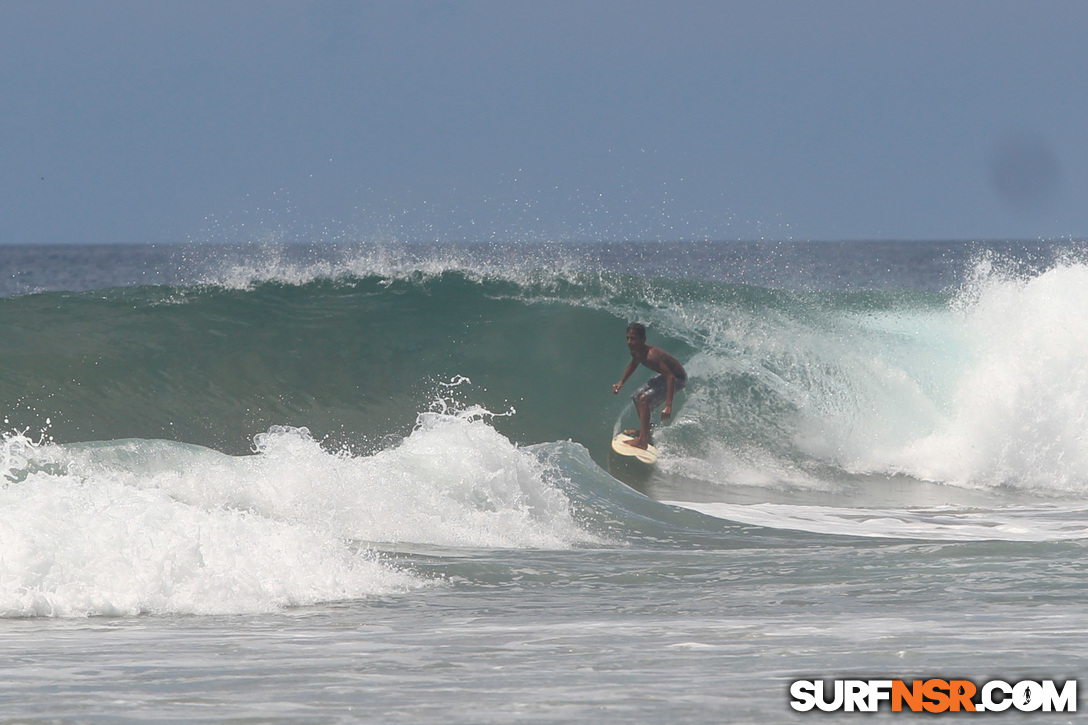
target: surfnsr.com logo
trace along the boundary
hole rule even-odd
[[[1014,683],[997,680],[988,681],[980,687],[968,680],[933,679],[909,681],[887,679],[848,680],[796,680],[790,686],[791,708],[804,713],[816,709],[826,712],[840,711],[877,712],[883,703],[888,703],[892,712],[1002,712],[1011,709],[1023,712],[1075,712],[1077,708],[1077,680],[1067,680],[1059,686],[1054,680],[1025,680]]]

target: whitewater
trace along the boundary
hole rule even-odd
[[[793,680],[851,678],[1077,679],[1085,669],[1088,517],[1088,250],[1075,243],[801,243],[385,244],[0,247],[0,721],[511,722],[791,722],[817,716],[791,710],[788,691]],[[641,370],[617,397],[610,392],[628,360],[623,331],[634,320],[684,363],[690,378],[669,424],[654,423],[661,460],[652,469],[609,452],[613,433],[635,422],[628,396],[651,373]]]

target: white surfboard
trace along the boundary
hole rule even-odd
[[[652,445],[648,445],[647,449],[642,449],[627,445],[626,441],[634,440],[635,438],[620,432],[612,441],[612,449],[620,455],[633,457],[646,464],[654,464],[658,458],[658,450]]]

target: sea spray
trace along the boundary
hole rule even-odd
[[[930,434],[908,443],[886,464],[922,478],[978,487],[1010,486],[1048,495],[1088,495],[1088,358],[1088,265],[1070,262],[1031,276],[1011,275],[988,264],[981,264],[969,286],[960,294],[954,307],[971,354],[958,379],[946,414]]]

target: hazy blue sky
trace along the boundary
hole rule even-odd
[[[278,2],[266,0],[195,2],[0,0],[0,243],[72,243],[397,238],[422,239],[981,239],[1088,237],[1088,2],[919,1],[805,2],[484,2]]]

